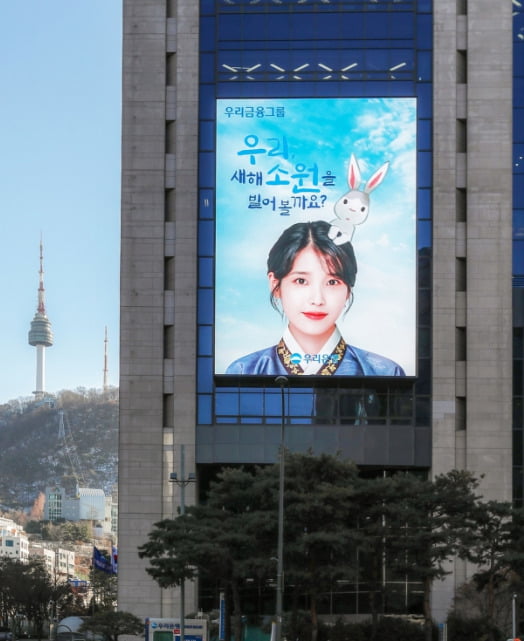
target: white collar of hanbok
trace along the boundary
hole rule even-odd
[[[318,354],[305,354],[302,348],[295,339],[287,326],[283,334],[283,339],[288,349],[292,353],[297,353],[301,354],[302,358],[300,365],[305,375],[315,375],[325,363],[321,356],[326,355],[331,355],[341,338],[341,334],[337,326]],[[311,357],[320,357],[315,360]]]

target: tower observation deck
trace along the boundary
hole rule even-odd
[[[45,392],[45,349],[53,345],[53,335],[50,322],[46,314],[45,305],[45,293],[43,279],[43,245],[41,240],[40,245],[40,264],[39,277],[38,302],[37,311],[31,323],[30,330],[28,334],[28,341],[30,345],[36,347],[37,354],[36,369],[36,387],[34,393],[37,398],[43,396]]]

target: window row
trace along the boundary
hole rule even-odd
[[[432,0],[201,0],[200,5],[202,15],[218,13],[222,14],[252,12],[260,13],[261,10],[275,12],[293,13],[329,11],[358,11],[381,12],[385,10],[392,12],[406,11],[413,12],[416,6],[419,12],[431,12]]]
[[[430,410],[430,396],[415,396],[414,389],[378,391],[372,388],[358,388],[346,389],[333,387],[309,389],[293,388],[285,392],[285,410],[287,424],[309,425],[313,424],[354,425],[406,425],[429,426]],[[202,425],[217,424],[280,424],[282,420],[282,399],[280,390],[273,387],[257,388],[219,388],[214,389],[214,394],[200,395],[198,405],[198,423]]]

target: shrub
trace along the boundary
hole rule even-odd
[[[486,618],[482,617],[472,618],[464,618],[453,614],[448,617],[448,641],[470,641],[473,639],[476,641],[501,641],[506,637],[496,628],[492,628],[490,636],[490,627]]]
[[[374,638],[372,635],[372,624],[370,620],[358,623],[348,623],[339,619],[334,625],[329,625],[323,624],[319,630],[319,641],[411,641],[424,641],[424,630],[422,624],[406,620],[400,617],[382,617],[379,621]],[[433,638],[438,640],[438,630],[434,627],[433,634]],[[469,641],[475,637],[469,637]]]

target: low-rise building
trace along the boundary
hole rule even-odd
[[[0,556],[5,557],[9,557],[23,561],[27,561],[29,557],[29,541],[27,536],[22,527],[17,524],[12,520],[4,517],[0,517]]]
[[[30,556],[41,557],[44,561],[46,568],[51,575],[60,578],[70,578],[76,576],[75,562],[76,556],[74,551],[60,546],[51,542],[43,542],[35,543],[31,542],[29,548],[29,552]]]
[[[116,534],[113,528],[116,521],[115,514],[117,507],[113,503],[112,495],[106,496],[102,489],[77,487],[75,496],[67,496],[65,488],[59,486],[46,487],[45,496],[44,520],[55,521],[62,519],[69,521],[89,521],[95,524],[102,524],[103,534]]]

